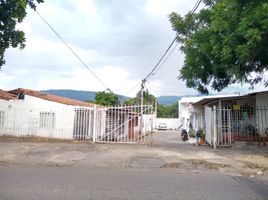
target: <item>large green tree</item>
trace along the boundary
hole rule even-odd
[[[186,82],[187,87],[196,89],[202,93],[207,93],[210,86],[213,90],[219,91],[231,84],[238,83],[248,83],[252,86],[258,83],[263,83],[267,88],[268,84],[268,80],[265,79],[264,74],[268,68],[268,0],[203,0],[205,7],[198,12],[193,14],[189,13],[184,16],[174,13],[170,14],[170,19],[173,28],[177,34],[177,39],[181,44],[181,49],[185,55],[184,64],[181,69],[179,78]]]
[[[111,92],[107,91],[102,91],[104,92],[97,92],[95,98],[95,103],[101,105],[108,106],[112,106],[119,105],[119,100],[118,96]]]
[[[23,31],[16,29],[17,24],[22,22],[25,17],[27,13],[26,10],[28,5],[30,8],[35,9],[36,7],[36,3],[41,3],[44,1],[42,0],[0,0],[0,68],[1,70],[1,66],[5,64],[4,54],[7,48],[11,47],[15,48],[18,47],[22,50],[25,46],[25,35]]]

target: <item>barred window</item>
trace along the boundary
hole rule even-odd
[[[55,126],[55,113],[53,112],[40,112],[40,122],[39,124],[40,128],[54,128]]]
[[[4,126],[4,111],[0,111],[0,128],[3,128]]]

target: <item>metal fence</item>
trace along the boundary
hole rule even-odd
[[[210,145],[215,146],[231,146],[233,141],[260,142],[268,142],[268,107],[264,106],[255,107],[246,105],[244,106],[228,106],[219,108],[215,106],[213,108],[209,107],[205,107],[205,122],[206,140]]]
[[[127,106],[101,107],[82,108],[80,107],[67,106],[63,108],[34,108],[18,107],[9,105],[11,106],[0,106],[0,135],[25,136],[32,136],[63,139],[67,139],[90,140],[96,142],[139,143],[137,142],[145,143],[149,142],[151,134],[153,130],[155,120],[155,116],[153,110],[153,106],[149,105],[139,106]]]
[[[217,145],[224,146],[230,146],[233,141],[261,142],[268,142],[268,108],[265,106],[259,106],[259,107],[244,105],[246,106],[234,106],[222,107],[216,111],[217,115],[216,120],[217,141]]]
[[[155,117],[153,109],[153,106],[149,105],[140,106],[139,104],[134,106],[115,106],[106,108],[105,130],[101,132],[97,132],[96,138],[96,142],[106,142],[129,143],[149,143],[151,139],[153,130],[153,124],[155,121]]]

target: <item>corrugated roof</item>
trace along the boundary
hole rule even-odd
[[[0,99],[6,100],[10,100],[18,98],[17,97],[17,96],[13,94],[11,94],[5,91],[0,89]]]
[[[9,93],[14,94],[24,93],[24,94],[35,97],[50,101],[51,101],[68,105],[78,106],[89,107],[93,107],[97,104],[90,103],[68,98],[55,95],[45,93],[38,91],[27,89],[21,88],[20,88],[13,90],[9,91]],[[100,105],[99,107],[101,107]]]

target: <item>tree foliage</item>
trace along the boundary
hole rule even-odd
[[[25,17],[27,13],[26,11],[27,5],[31,7],[29,8],[35,9],[36,7],[36,3],[41,3],[44,1],[42,0],[0,0],[0,68],[1,70],[1,66],[5,64],[4,54],[7,48],[11,47],[15,48],[18,47],[22,50],[25,46],[25,36],[24,32],[17,29],[16,28],[17,23],[21,23]]]
[[[268,4],[267,0],[203,0],[205,7],[196,14],[188,14],[183,17],[175,13],[170,14],[170,19],[173,28],[177,33],[177,39],[181,44],[181,49],[185,55],[184,65],[181,69],[179,78],[186,81],[187,87],[196,89],[202,93],[208,93],[208,88],[210,87],[215,90],[219,91],[231,84],[238,83],[248,83],[252,86],[258,83],[263,83],[267,88],[268,82],[263,75],[268,68]]]
[[[118,96],[110,92],[104,91],[102,92],[98,92],[96,93],[95,102],[97,104],[107,106],[112,106],[119,105],[119,100]]]
[[[160,118],[178,118],[178,104],[176,103],[173,104],[169,106],[165,106],[165,105],[158,104],[157,109],[157,117]]]
[[[144,90],[143,93],[143,104],[152,105],[154,105],[156,98],[156,97],[148,92],[148,90]],[[136,95],[136,97],[132,98],[129,99],[124,102],[127,105],[136,105],[141,104],[141,91],[139,91]]]

